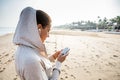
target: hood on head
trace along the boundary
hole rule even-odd
[[[28,46],[33,48],[37,48],[41,51],[45,51],[45,49],[44,44],[43,44],[39,35],[38,28],[37,29],[36,14],[36,10],[30,7],[25,7],[27,8],[24,8],[20,15],[20,18],[17,25],[15,33],[13,39],[13,43],[17,45],[23,45]]]

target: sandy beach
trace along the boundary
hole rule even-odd
[[[62,30],[60,31],[51,31],[50,37],[46,40],[45,44],[46,44],[47,51],[49,55],[53,53],[57,50],[61,50],[63,48],[68,47],[71,49],[69,53],[69,55],[64,63],[62,63],[61,72],[60,77],[59,75],[59,80],[120,80],[120,39],[120,35],[112,34],[107,34],[100,32],[90,32],[72,31],[66,31]],[[18,76],[15,71],[14,59],[14,55],[16,47],[12,42],[13,34],[5,34],[7,35],[0,36],[0,80],[20,80]]]

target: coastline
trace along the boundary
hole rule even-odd
[[[94,32],[76,31],[66,31],[62,30],[60,31],[51,31],[50,33],[50,37],[46,40],[45,45],[46,43],[47,52],[50,54],[54,53],[57,50],[59,50],[67,46],[68,47],[71,49],[69,55],[64,63],[62,63],[61,72],[59,79],[60,80],[119,80],[120,78],[120,53],[119,46],[120,48],[120,35],[111,34],[107,34],[100,32]],[[0,36],[1,43],[0,41],[1,48],[0,46],[0,80],[20,80],[15,71],[14,60],[14,56],[15,50],[17,46],[16,46],[12,43],[13,33],[9,33],[11,34],[7,34]]]

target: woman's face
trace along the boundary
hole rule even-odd
[[[43,43],[45,41],[48,36],[49,38],[49,33],[51,26],[52,25],[47,25],[43,30],[41,23],[39,26],[38,24],[39,33],[40,37]]]

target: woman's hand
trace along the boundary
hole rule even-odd
[[[61,51],[58,51],[52,55],[54,58],[55,60],[57,58]]]
[[[52,55],[54,58],[54,59],[58,58],[56,59],[62,63],[64,61],[69,53],[67,53],[67,55],[64,55],[60,54],[62,50],[60,51],[58,51]]]
[[[59,54],[58,58],[56,59],[62,63],[66,58],[68,54],[66,55]]]

